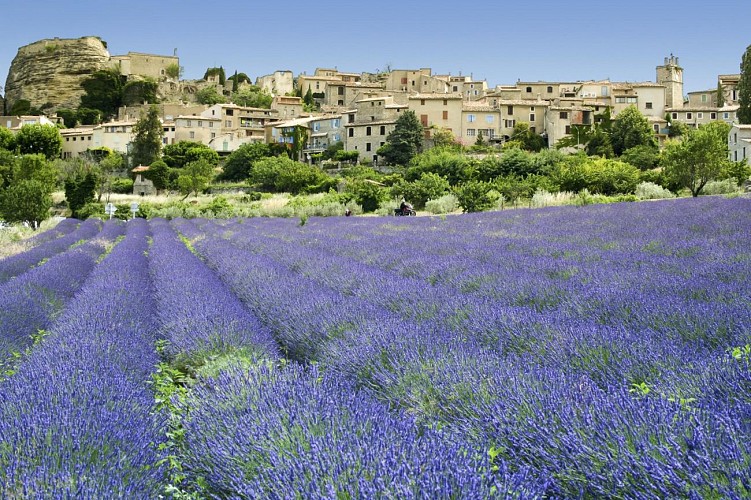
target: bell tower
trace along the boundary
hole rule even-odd
[[[664,65],[656,67],[656,82],[665,86],[666,107],[670,108],[683,108],[683,68],[679,67],[678,58],[672,54],[664,59]]]

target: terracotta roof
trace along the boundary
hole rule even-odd
[[[136,167],[131,170],[133,172],[141,172],[148,171],[150,167],[141,165]]]

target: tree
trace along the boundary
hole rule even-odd
[[[402,182],[393,186],[391,190],[392,195],[396,197],[401,197],[413,204],[415,208],[420,209],[424,208],[427,201],[438,198],[449,192],[450,188],[449,182],[445,178],[433,173],[428,172],[421,175],[420,179],[412,182]]]
[[[438,128],[432,132],[432,136],[434,147],[439,148],[447,147],[451,147],[456,145],[455,137],[451,130],[447,128]]]
[[[208,86],[210,87],[205,87],[197,91],[195,95],[197,100],[200,104],[213,105],[220,103],[226,103],[226,98],[218,93],[217,89],[213,86]]]
[[[66,128],[74,128],[76,125],[78,120],[77,116],[77,112],[75,110],[60,108],[56,112],[59,117],[63,119],[63,123]]]
[[[22,180],[12,185],[0,193],[0,215],[8,222],[28,222],[34,229],[38,228],[40,223],[49,217],[49,211],[53,203],[51,193],[41,181],[32,179],[30,180]]]
[[[112,191],[114,174],[123,167],[124,159],[120,153],[109,150],[106,155],[99,156],[97,165],[98,170],[97,201],[101,201],[103,194],[107,193],[106,201],[109,202],[109,196]]]
[[[149,165],[158,158],[162,147],[163,130],[163,126],[159,116],[159,111],[157,107],[152,104],[146,113],[142,112],[141,116],[133,128],[134,137],[131,146],[131,150],[132,160],[135,165]]]
[[[198,160],[187,164],[181,171],[177,181],[178,187],[181,193],[187,198],[191,193],[195,193],[196,196],[207,188],[213,178],[214,168],[210,163],[203,159]]]
[[[287,192],[292,194],[325,192],[336,185],[336,180],[330,177],[319,168],[295,161],[285,156],[264,158],[255,162],[248,182],[264,190],[276,192]]]
[[[534,152],[539,152],[547,146],[544,138],[531,130],[529,123],[522,122],[515,125],[511,136],[511,140],[520,142],[523,150]]]
[[[738,101],[739,107],[736,115],[740,124],[751,124],[751,44],[743,54],[740,66],[740,78],[737,86],[738,94]]]
[[[625,151],[636,146],[643,145],[650,146],[656,149],[657,145],[655,135],[647,119],[639,111],[636,107],[632,105],[620,112],[613,125],[610,138],[614,154],[618,157]]]
[[[641,145],[630,148],[624,151],[620,158],[621,161],[628,163],[642,170],[649,170],[656,167],[659,157],[658,151],[653,147],[645,145]]]
[[[4,127],[0,127],[0,150],[5,150],[10,151],[14,150],[16,146],[16,142],[15,135],[8,129]]]
[[[241,106],[270,109],[273,98],[266,90],[254,85],[250,85],[237,90],[233,90],[232,97],[233,102]]]
[[[415,111],[407,110],[397,119],[394,130],[390,132],[387,137],[386,144],[378,149],[377,154],[383,157],[388,164],[397,165],[407,165],[416,155],[422,151],[423,147],[424,128],[414,112]]]
[[[219,158],[218,153],[205,144],[193,141],[179,141],[176,143],[164,146],[162,158],[169,168],[183,168],[185,164],[203,158],[215,167],[219,162]]]
[[[147,179],[151,180],[157,192],[157,194],[167,188],[169,183],[169,171],[170,169],[166,163],[161,160],[157,160],[150,165],[148,170],[144,174]]]
[[[223,166],[223,171],[219,177],[221,180],[230,181],[242,181],[248,179],[251,175],[254,163],[263,158],[272,156],[271,149],[267,144],[258,142],[241,145],[237,150],[230,154]]]
[[[112,68],[100,70],[95,72],[88,78],[83,81],[81,85],[86,92],[81,98],[81,108],[95,109],[100,111],[103,116],[111,116],[115,115],[122,104],[123,92],[123,88],[125,84],[125,77],[121,75],[117,68]]]
[[[15,139],[20,154],[42,154],[48,159],[59,157],[62,150],[62,138],[58,129],[55,125],[32,124],[27,124],[22,126]]]
[[[494,190],[492,185],[485,182],[474,180],[470,180],[455,187],[454,192],[457,197],[458,203],[462,210],[467,213],[484,211],[495,207],[500,199],[500,194]]]
[[[72,218],[80,218],[79,210],[89,203],[94,202],[95,191],[98,183],[97,174],[90,168],[87,172],[82,170],[70,176],[65,180],[64,185],[65,198],[71,211]]]
[[[165,68],[165,72],[168,77],[174,79],[178,80],[182,77],[184,69],[183,67],[176,63],[172,63]]]
[[[732,167],[728,155],[727,138],[730,126],[723,122],[712,122],[701,126],[697,129],[689,129],[689,133],[679,142],[675,141],[668,141],[662,153],[660,162],[666,176],[675,185],[689,189],[694,197],[700,194],[706,183],[721,176],[723,172]]]
[[[122,103],[127,106],[136,105],[146,103],[154,103],[158,102],[157,94],[158,84],[152,80],[148,79],[144,80],[130,81],[125,84],[123,88]]]

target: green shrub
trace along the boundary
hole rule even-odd
[[[459,206],[457,197],[453,194],[447,194],[435,199],[428,200],[425,205],[425,209],[432,214],[444,214],[454,212]]]
[[[735,178],[730,178],[729,179],[710,181],[705,185],[701,193],[705,195],[712,195],[731,194],[736,193],[739,189]]]
[[[500,193],[493,189],[493,185],[489,183],[480,181],[468,181],[455,187],[454,192],[457,198],[459,205],[464,212],[477,212],[489,210],[495,208],[501,199]]]
[[[637,185],[635,192],[635,196],[640,200],[663,199],[668,199],[676,197],[672,192],[653,182],[642,182]]]
[[[112,192],[119,194],[133,194],[133,189],[134,181],[129,178],[117,178],[112,181]]]

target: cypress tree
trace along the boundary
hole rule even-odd
[[[738,94],[739,108],[737,112],[737,117],[740,124],[751,124],[751,44],[744,53],[740,67],[741,73],[737,88]]]

